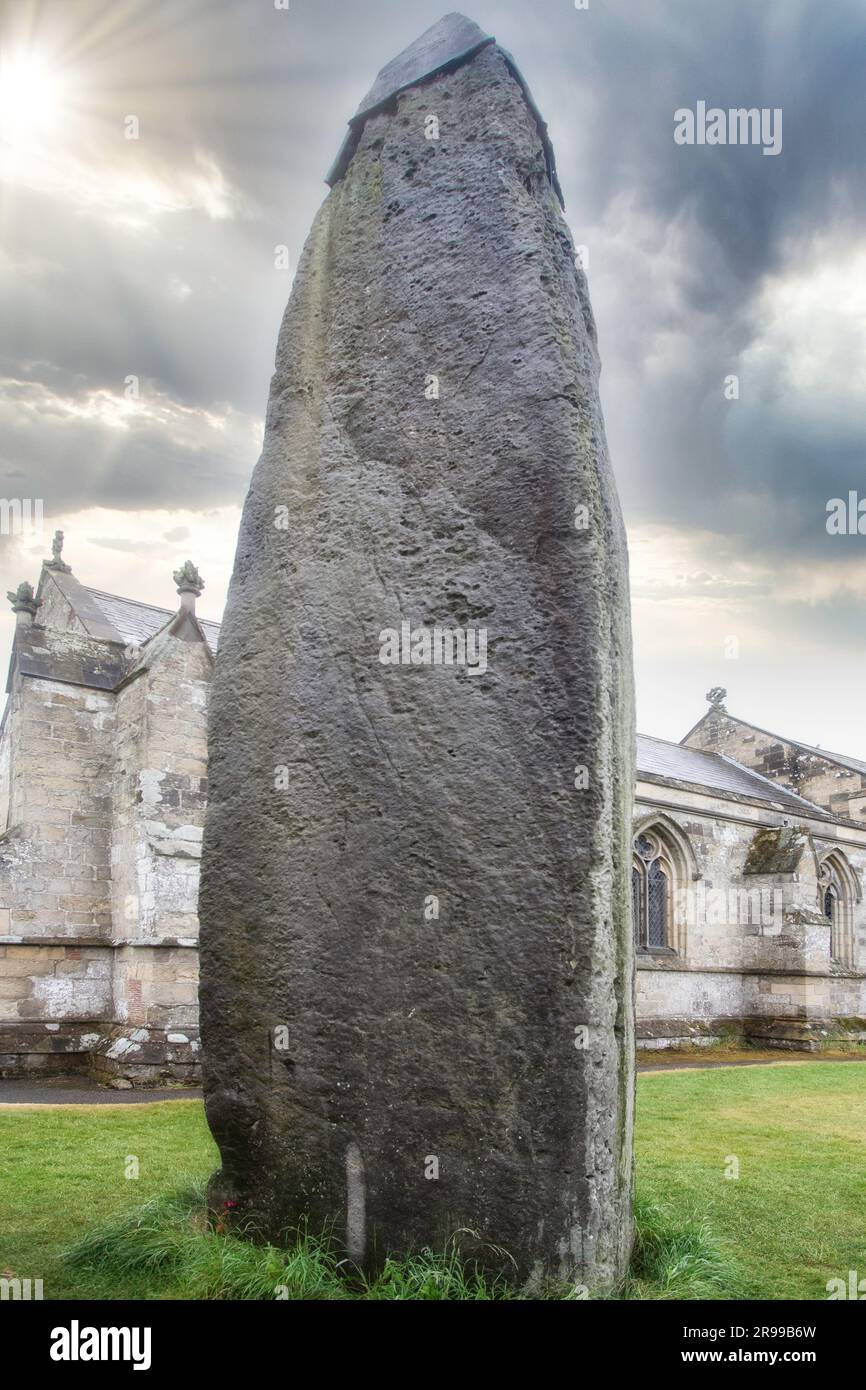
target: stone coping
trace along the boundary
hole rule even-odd
[[[866,973],[843,967],[829,971],[820,971],[794,967],[768,966],[736,966],[718,965],[698,966],[670,960],[666,957],[662,960],[636,957],[636,969],[644,971],[662,971],[666,973],[751,976],[764,977],[804,978],[831,981],[841,979],[861,980],[866,978]]]
[[[199,941],[189,938],[165,938],[155,939],[146,937],[125,939],[92,937],[48,936],[25,936],[0,934],[0,946],[51,947],[66,947],[78,949],[120,949],[126,947],[145,947],[171,949],[198,949]]]

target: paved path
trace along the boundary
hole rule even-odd
[[[645,1063],[637,1062],[636,1068],[639,1073],[675,1071],[729,1067],[767,1067],[791,1065],[799,1065],[812,1062],[832,1062],[859,1063],[866,1062],[866,1057],[824,1057],[818,1054],[805,1054],[782,1056],[776,1059],[736,1060],[712,1060],[700,1061],[680,1060],[662,1063]]]
[[[203,1093],[197,1088],[121,1089],[103,1087],[78,1079],[68,1082],[55,1079],[50,1082],[12,1079],[0,1081],[0,1109],[20,1104],[29,1106],[146,1104],[158,1101],[201,1099]]]
[[[73,1080],[54,1079],[49,1082],[30,1080],[0,1080],[0,1109],[22,1104],[29,1106],[146,1104],[159,1101],[200,1100],[203,1095],[200,1088],[118,1089],[99,1086],[78,1078]],[[814,1061],[866,1063],[866,1057],[829,1058],[814,1054],[797,1054],[772,1059],[690,1060],[680,1059],[669,1062],[637,1063],[637,1072],[642,1073],[677,1071],[726,1067],[750,1067],[796,1065]]]

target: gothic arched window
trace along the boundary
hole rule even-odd
[[[830,926],[830,960],[848,960],[847,941],[847,933],[849,910],[848,896],[842,874],[842,868],[835,855],[827,855],[820,866],[819,891],[822,896],[822,910]]]
[[[852,931],[852,898],[850,877],[852,872],[843,855],[834,852],[826,856],[820,865],[819,880],[819,891],[822,910],[830,925],[830,958],[844,964],[851,964],[853,944]]]
[[[674,874],[672,862],[662,839],[651,831],[644,831],[636,837],[634,844],[635,852],[632,871],[633,918],[636,945],[647,949],[665,948],[672,945],[672,925]]]

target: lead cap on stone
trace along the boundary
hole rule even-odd
[[[458,12],[451,12],[432,25],[411,44],[381,69],[373,85],[349,121],[349,129],[325,181],[332,188],[345,176],[360,141],[364,126],[368,119],[384,109],[400,94],[471,61],[482,50],[497,43],[494,37],[486,33],[473,21]],[[499,48],[512,75],[518,83],[535,120],[544,149],[549,177],[560,203],[565,206],[556,170],[555,158],[547,127],[524,79],[512,56],[506,50]]]

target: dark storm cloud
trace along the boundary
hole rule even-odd
[[[820,237],[830,238],[830,257],[843,257],[861,234],[866,188],[859,131],[866,121],[866,86],[862,79],[866,10],[850,0],[828,7],[791,3],[670,3],[609,4],[580,16],[580,43],[569,52],[564,42],[552,57],[556,87],[567,93],[569,68],[574,89],[565,106],[549,107],[569,211],[578,242],[585,226],[591,243],[590,283],[600,327],[605,368],[603,390],[615,464],[627,512],[635,517],[727,532],[758,559],[797,547],[833,562],[837,557],[823,526],[826,500],[864,478],[866,423],[862,389],[839,407],[835,374],[805,392],[779,380],[779,365],[765,354],[749,359],[765,328],[762,295],[768,277],[818,265]],[[782,108],[783,153],[770,158],[754,147],[680,147],[673,142],[674,110],[707,106]],[[654,239],[658,255],[643,280],[630,266],[633,246],[609,243],[624,192],[630,209],[627,230]],[[652,367],[653,353],[666,333],[678,341],[662,373]],[[740,375],[740,401],[726,402],[722,385],[730,372]],[[665,251],[673,235],[675,255]]]
[[[804,235],[829,216],[856,220],[866,201],[858,128],[863,129],[866,107],[862,57],[866,30],[866,12],[858,0],[819,6],[799,0],[729,0],[723,5],[686,0],[653,0],[649,3],[605,5],[605,15],[586,28],[580,56],[593,75],[584,93],[584,110],[595,113],[580,144],[578,184],[599,201],[612,198],[624,188],[634,189],[646,205],[669,220],[686,213],[694,223],[696,250],[703,239],[712,250],[705,263],[696,262],[690,289],[697,309],[713,308],[719,298],[739,302],[756,279],[786,256],[786,237]],[[673,111],[700,101],[725,109],[744,107],[783,108],[783,154],[771,158],[750,147],[680,147],[673,143]]]

